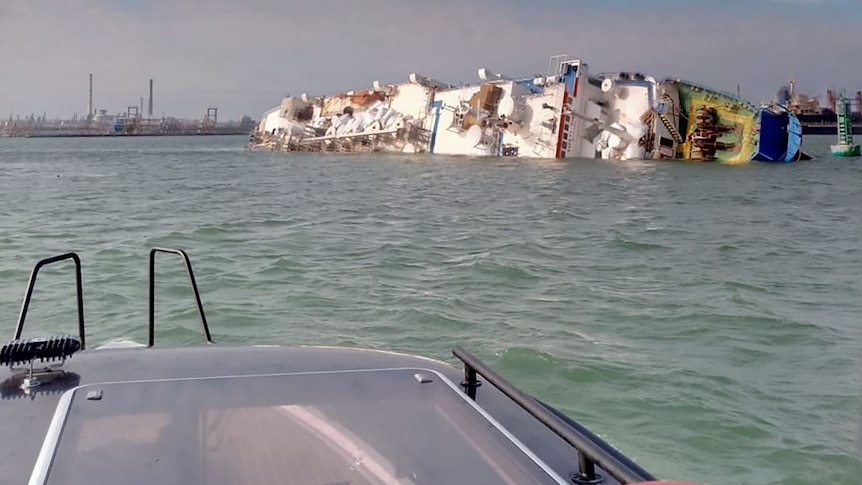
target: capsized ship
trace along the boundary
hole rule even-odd
[[[376,80],[371,88],[317,97],[285,97],[280,105],[264,113],[251,141],[254,147],[285,151],[429,153],[451,155],[539,158],[596,158],[616,160],[657,159],[678,159],[735,163],[751,161],[791,162],[799,157],[802,136],[798,118],[778,105],[758,108],[736,96],[697,84],[679,80],[658,80],[642,73],[626,72],[591,75],[587,63],[564,56],[551,57],[546,75],[515,79],[479,68],[479,82],[458,87],[418,74],[411,74],[406,82],[386,85]]]

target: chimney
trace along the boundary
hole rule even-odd
[[[152,120],[153,114],[153,81],[152,77],[149,81],[149,91],[148,114],[148,118]]]
[[[87,108],[87,112],[86,119],[88,120],[92,119],[93,115],[93,76],[92,72],[89,76],[89,92]]]

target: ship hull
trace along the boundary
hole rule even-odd
[[[683,137],[683,142],[678,144],[676,157],[688,160],[727,163],[743,163],[751,160],[755,150],[754,127],[756,110],[752,105],[730,95],[699,85],[679,80],[673,80],[664,82],[667,92],[678,95],[678,115],[679,131]]]
[[[677,144],[676,158],[695,161],[704,161],[733,164],[753,161],[787,163],[801,158],[802,128],[797,117],[780,106],[758,107],[729,93],[682,80],[666,80],[661,84],[666,98],[678,100],[673,117],[684,140]]]
[[[761,108],[758,114],[759,128],[757,149],[751,159],[756,161],[785,163],[797,160],[801,154],[800,150],[802,141],[802,127],[797,117],[786,110],[781,109],[775,110]]]

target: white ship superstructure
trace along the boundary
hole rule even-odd
[[[514,80],[479,68],[480,82],[464,86],[453,86],[413,73],[405,83],[385,85],[375,81],[371,89],[320,97],[286,97],[280,106],[265,113],[258,131],[259,145],[282,150],[331,151],[393,151],[475,156],[513,156],[533,158],[641,158],[645,152],[641,138],[651,130],[651,118],[644,120],[654,99],[654,84],[650,78],[633,76],[629,80],[622,75],[604,80],[590,77],[588,64],[556,55],[547,75]]]

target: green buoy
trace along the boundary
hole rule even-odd
[[[838,144],[830,146],[832,156],[841,157],[853,157],[862,155],[862,151],[859,144],[853,144],[850,105],[850,100],[845,98],[843,95],[836,101],[837,112]]]

